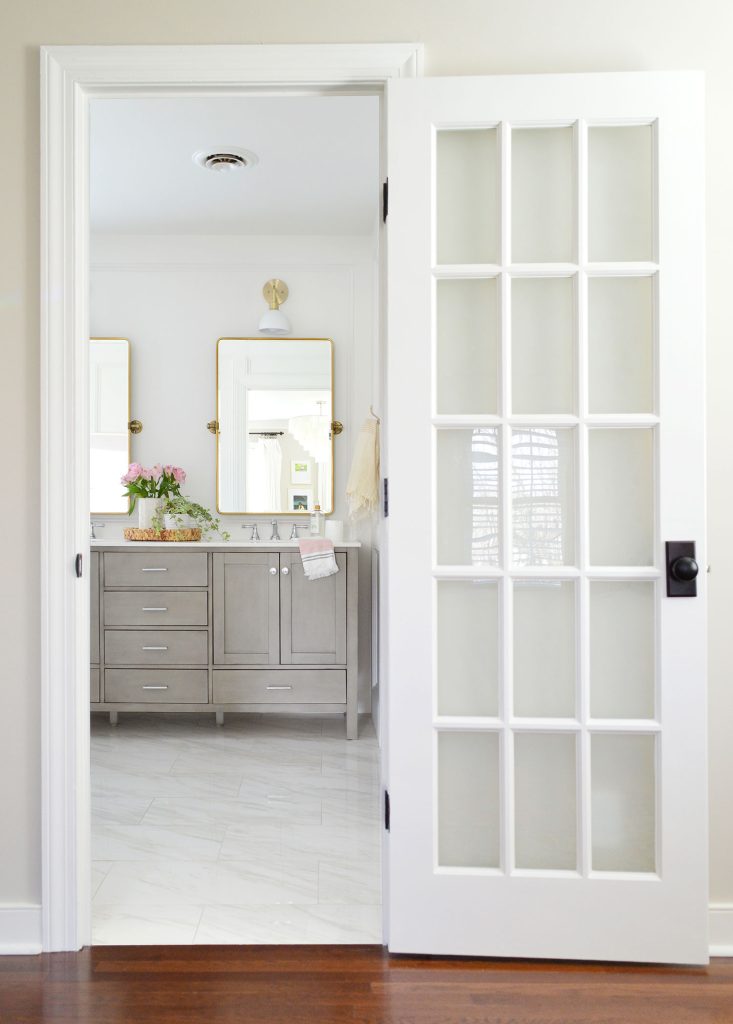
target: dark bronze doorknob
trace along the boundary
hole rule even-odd
[[[673,561],[670,568],[671,575],[677,580],[681,582],[690,582],[698,577],[699,568],[698,564],[694,558],[687,556],[682,556]]]

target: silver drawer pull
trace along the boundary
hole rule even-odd
[[[144,612],[167,612],[169,608],[165,607],[143,607],[142,610]]]
[[[268,685],[267,688],[268,691],[277,690],[284,690],[288,691],[293,689],[291,685]]]
[[[168,571],[167,567],[142,567],[141,570],[143,572],[164,572]]]
[[[155,685],[149,684],[147,685],[143,685],[142,690],[163,691],[168,689],[168,685]]]
[[[144,651],[167,651],[169,647],[165,646],[143,646],[141,649]]]

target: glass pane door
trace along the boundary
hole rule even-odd
[[[670,315],[700,301],[700,294],[671,295],[662,276],[690,263],[682,221],[661,186],[670,154],[685,150],[682,137],[673,146],[675,106],[651,75],[638,93],[624,75],[543,78],[540,97],[522,78],[421,81],[394,90],[399,126],[389,136],[399,155],[390,176],[390,431],[391,721],[393,893],[397,950],[634,959],[634,949],[610,938],[618,913],[638,932],[638,958],[700,958],[703,886],[698,884],[692,939],[672,945],[641,916],[659,912],[680,860],[681,833],[670,816],[685,759],[684,716],[700,725],[696,707],[680,693],[670,655],[679,641],[668,623],[693,631],[701,660],[700,607],[687,601],[668,608],[663,573],[663,529],[701,530],[702,479],[686,518],[668,514],[687,500],[673,476],[689,456],[675,446],[695,346],[672,330]],[[453,922],[430,942],[432,924],[407,903],[416,893]],[[703,839],[695,853],[695,885],[704,873]],[[554,930],[545,918],[561,907],[568,920]],[[700,186],[691,167],[687,183],[674,182],[678,193]],[[700,727],[692,744],[699,755],[705,732]]]

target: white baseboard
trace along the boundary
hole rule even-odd
[[[710,904],[709,913],[709,951],[711,957],[733,957],[733,903]]]
[[[41,907],[37,905],[0,905],[0,955],[8,955],[39,954],[42,950]],[[709,912],[710,936],[709,952],[711,957],[733,957],[733,902],[725,904],[711,904]]]
[[[42,930],[41,907],[37,905],[0,905],[0,955],[25,954],[39,954],[42,950]]]

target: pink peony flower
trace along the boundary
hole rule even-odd
[[[130,463],[130,465],[125,475],[121,478],[121,482],[125,484],[133,482],[140,476],[143,474],[143,467],[137,462]]]
[[[163,469],[162,465],[158,463],[153,466],[151,470],[152,474],[155,479],[159,478],[163,473]]]
[[[141,470],[140,475],[143,479],[148,480],[154,480],[154,474],[152,469],[143,467]]]
[[[184,470],[180,467],[172,467],[172,474],[177,483],[181,484],[185,482],[186,478],[186,474]]]

